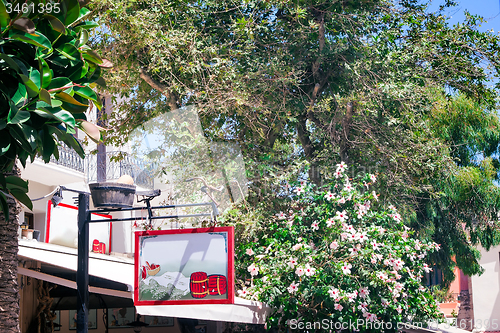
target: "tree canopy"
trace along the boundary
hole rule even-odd
[[[109,89],[128,98],[107,121],[117,130],[108,137],[109,142],[120,142],[133,128],[156,115],[192,104],[198,107],[205,137],[212,141],[227,141],[239,143],[245,158],[251,190],[250,205],[265,204],[274,211],[276,194],[282,190],[283,180],[300,178],[306,172],[310,181],[319,185],[335,173],[335,164],[344,161],[350,166],[351,177],[369,171],[378,177],[383,201],[398,206],[407,223],[416,229],[418,236],[436,241],[443,248],[431,258],[442,266],[447,282],[453,278],[453,257],[466,274],[479,274],[477,243],[488,247],[498,243],[497,216],[500,197],[495,182],[498,170],[499,121],[496,114],[498,78],[500,67],[500,38],[491,32],[480,32],[477,27],[483,19],[466,13],[466,21],[452,26],[443,12],[456,2],[447,0],[437,12],[428,12],[428,1],[401,0],[329,1],[152,1],[100,0],[93,5],[104,27],[94,42],[118,66],[107,76]]]

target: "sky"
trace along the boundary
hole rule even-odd
[[[471,14],[482,15],[488,22],[483,24],[478,30],[484,31],[493,29],[496,34],[500,31],[500,0],[456,0],[460,4],[456,7],[447,11],[448,16],[451,16],[450,22],[455,23],[460,22],[464,20],[464,10],[468,10]],[[432,5],[430,9],[437,9],[440,4],[444,2],[443,0],[433,0]]]

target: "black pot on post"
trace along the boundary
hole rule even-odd
[[[102,183],[97,183],[89,184],[91,194],[94,207],[99,208],[129,208],[133,206],[134,198],[136,191],[136,185],[132,185],[119,183],[104,182]]]

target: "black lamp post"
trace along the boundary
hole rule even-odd
[[[139,333],[141,332],[143,327],[149,326],[150,325],[146,323],[141,321],[140,320],[141,315],[139,313],[135,321],[128,324],[128,326],[132,326],[135,333]]]
[[[77,286],[77,333],[88,333],[89,288],[89,277],[88,273],[89,257],[89,223],[124,221],[132,221],[137,219],[135,217],[127,218],[109,219],[91,220],[91,213],[97,213],[104,210],[89,210],[90,194],[89,192],[74,190],[61,186],[51,200],[55,208],[62,200],[62,190],[78,193],[78,252],[76,282]],[[151,207],[150,201],[161,193],[158,189],[150,192],[138,192],[137,195],[141,195],[146,198],[140,201],[146,201],[146,205],[148,212],[148,221],[155,219],[160,219],[209,216],[215,220],[218,213],[217,207],[214,202],[191,204],[172,205]],[[208,206],[212,207],[212,213],[160,216],[153,216],[152,209],[159,209],[183,207],[193,207],[195,206]],[[143,206],[133,208],[114,208],[106,209],[107,212],[120,211],[130,211],[143,210]],[[138,315],[137,320],[132,323],[138,323],[134,328],[135,333],[141,332],[142,327],[149,325],[139,321],[141,315]]]

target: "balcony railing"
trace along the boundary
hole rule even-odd
[[[66,167],[83,173],[85,170],[84,158],[83,160],[73,149],[69,148],[64,144],[59,145],[59,158],[58,160],[52,155],[50,159],[50,163],[52,163]]]
[[[136,185],[146,188],[153,188],[154,184],[153,176],[148,167],[145,163],[137,159],[132,158],[125,153],[116,151],[112,152],[100,153],[96,155],[88,155],[83,159],[72,149],[63,144],[59,145],[59,158],[58,160],[51,156],[50,163],[66,167],[79,172],[85,173],[85,178],[88,183],[100,181],[113,181],[124,175],[129,175],[133,178]]]
[[[85,176],[88,183],[94,182],[111,181],[116,180],[124,175],[128,175],[132,177],[136,185],[146,188],[153,188],[154,184],[152,173],[148,165],[141,160],[133,158],[123,152],[117,151],[111,151],[113,152],[98,153],[94,155],[88,155],[85,160]]]

